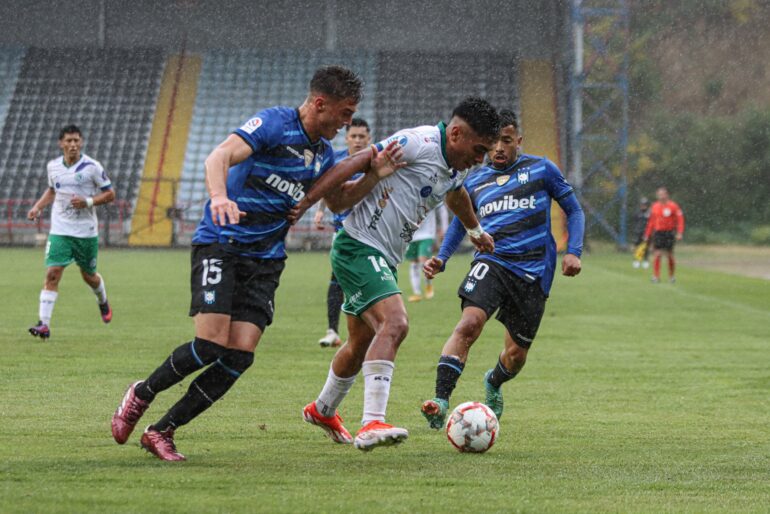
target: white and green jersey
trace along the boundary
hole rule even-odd
[[[76,196],[82,198],[92,197],[111,187],[111,183],[100,163],[85,154],[81,154],[81,158],[71,166],[67,167],[62,156],[47,163],[48,186],[54,190],[55,197],[52,209],[50,234],[86,238],[98,236],[98,223],[95,207],[79,209],[74,208],[71,204],[71,200]]]
[[[391,265],[395,266],[402,261],[405,252],[415,232],[428,213],[441,203],[449,191],[459,190],[468,171],[459,172],[450,168],[446,159],[446,127],[442,122],[437,126],[424,126],[402,130],[377,145],[380,150],[396,139],[403,149],[406,166],[380,181],[367,196],[355,205],[343,224],[346,233],[358,241],[379,250]]]

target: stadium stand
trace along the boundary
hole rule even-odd
[[[499,108],[516,108],[516,60],[513,54],[487,52],[381,52],[378,61],[378,76],[388,78],[378,82],[376,92],[376,121],[381,136],[387,136],[402,128],[435,123],[442,119],[447,122],[452,110],[467,95],[482,96]]]
[[[7,112],[14,92],[25,51],[23,48],[0,48],[0,128],[4,125]]]
[[[118,200],[133,201],[145,156],[150,127],[157,97],[164,54],[160,49],[108,49],[86,48],[51,49],[29,48],[24,58],[2,131],[3,144],[0,148],[0,200],[18,198],[35,198],[45,187],[46,162],[60,154],[57,144],[58,129],[72,123],[79,125],[84,132],[85,141],[84,151],[101,161],[114,183]],[[23,218],[29,206],[19,205],[14,217]]]
[[[166,64],[157,101],[142,177],[131,220],[131,230],[128,243],[133,246],[167,246],[171,244],[175,235],[176,203],[176,192],[182,172],[185,148],[188,138],[202,60],[196,55],[181,54],[170,56]]]
[[[183,172],[176,203],[184,208],[184,221],[191,225],[199,221],[207,195],[205,188],[203,163],[208,153],[231,132],[259,110],[276,105],[299,106],[307,95],[307,86],[315,69],[324,64],[341,64],[357,71],[365,80],[367,94],[359,107],[358,115],[368,120],[375,131],[374,93],[377,89],[376,54],[369,52],[352,53],[317,51],[266,51],[249,49],[211,51],[204,55],[191,127],[185,155]],[[344,147],[341,134],[333,143],[338,148]]]

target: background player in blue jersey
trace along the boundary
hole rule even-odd
[[[289,226],[285,216],[318,178],[334,164],[333,151],[329,142],[343,126],[349,124],[362,96],[363,83],[355,73],[339,65],[318,68],[311,81],[307,98],[300,108],[277,107],[266,109],[248,120],[213,151],[205,161],[206,182],[210,195],[201,221],[193,238],[191,281],[192,299],[190,313],[195,322],[195,339],[178,347],[148,378],[130,385],[112,420],[112,435],[119,444],[125,443],[140,418],[157,394],[202,368],[207,368],[193,380],[186,394],[160,419],[146,429],[141,439],[142,446],[163,460],[185,460],[176,450],[173,438],[175,429],[191,421],[225,394],[253,362],[255,349],[265,328],[273,320],[273,301],[286,256],[284,242]],[[389,160],[372,158],[372,170],[379,170],[378,164]]]
[[[471,346],[478,338],[487,320],[498,310],[497,318],[505,327],[505,346],[495,367],[485,374],[486,404],[500,417],[503,411],[502,384],[514,378],[524,366],[528,352],[539,326],[553,278],[556,261],[556,246],[551,234],[550,211],[552,199],[556,200],[566,213],[569,236],[567,252],[562,261],[562,275],[574,276],[580,273],[584,226],[584,215],[571,186],[565,180],[556,166],[547,159],[519,153],[522,139],[517,118],[511,110],[504,110],[500,112],[502,128],[498,142],[488,154],[489,164],[471,174],[464,183],[484,230],[493,236],[496,248],[492,254],[477,253],[467,276],[461,284],[458,293],[461,299],[462,317],[444,346],[437,366],[436,397],[422,404],[422,412],[432,428],[439,429],[443,426],[451,394],[463,370]],[[464,237],[465,229],[455,220],[450,225],[438,255],[427,262],[424,268],[426,276],[431,278],[441,271]]]
[[[342,289],[339,285],[336,278],[332,272],[327,294],[327,312],[328,326],[326,334],[317,342],[323,347],[338,347],[342,342],[338,332],[341,307],[344,301],[344,295]],[[351,123],[346,128],[345,141],[347,148],[334,153],[335,162],[338,162],[368,147],[371,143],[371,136],[369,124],[363,118],[353,118]],[[317,228],[324,229],[323,220],[326,207],[325,202],[322,198],[319,202],[314,218],[314,223]],[[343,221],[350,211],[350,209],[340,213],[333,213],[333,225],[335,232],[341,229]],[[360,174],[352,175],[351,180],[359,178]]]

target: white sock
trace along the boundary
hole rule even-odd
[[[362,425],[374,420],[385,421],[385,417],[392,377],[394,369],[394,362],[385,360],[364,361],[362,368],[365,382],[364,387],[364,407]]]
[[[412,288],[415,295],[421,295],[421,289],[420,264],[412,262],[410,265],[410,279]]]
[[[316,402],[316,408],[322,416],[329,417],[334,416],[338,407],[350,390],[356,378],[356,375],[348,378],[337,377],[330,366],[326,382]]]
[[[54,306],[59,292],[42,289],[40,294],[39,303],[39,315],[40,321],[46,325],[50,325]]]
[[[98,287],[92,289],[92,290],[96,297],[99,305],[103,305],[107,300],[107,295],[105,286],[105,282],[101,275],[97,274],[100,279],[100,283]]]

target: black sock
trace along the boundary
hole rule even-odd
[[[254,353],[238,350],[230,350],[224,355],[197,377],[191,384],[187,392],[153,427],[157,430],[164,431],[170,428],[176,428],[188,423],[208,408],[225,394],[251,365],[254,359]]]
[[[225,347],[203,339],[195,338],[195,339],[176,348],[161,366],[156,369],[148,378],[136,387],[135,393],[141,400],[152,402],[156,394],[178,383],[190,374],[206,366],[227,352]]]
[[[507,370],[498,358],[498,362],[492,373],[490,375],[488,379],[489,383],[496,388],[498,388],[504,383],[514,378],[519,373]]]
[[[464,363],[455,357],[451,356],[442,355],[437,366],[436,379],[436,397],[448,401],[464,368]]]
[[[341,288],[337,282],[334,280],[330,282],[327,294],[327,311],[329,328],[335,330],[333,331],[338,332],[340,314],[340,310],[344,300],[344,294]]]

